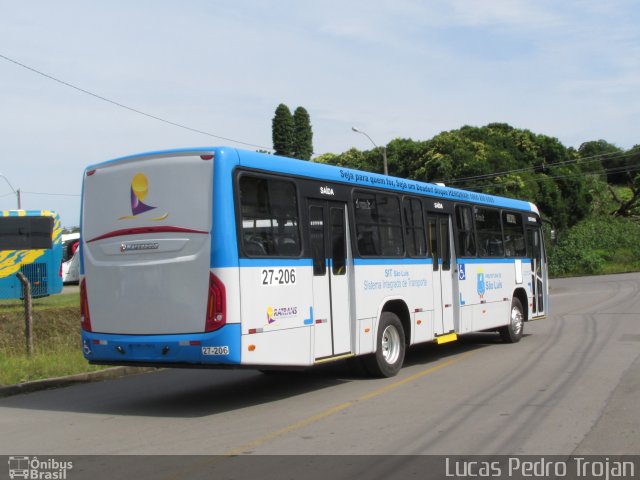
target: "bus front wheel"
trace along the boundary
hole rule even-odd
[[[509,324],[499,329],[500,336],[505,343],[515,343],[519,342],[523,335],[524,325],[524,319],[523,308],[520,300],[514,297],[512,301],[510,312]]]
[[[366,369],[372,376],[381,377],[391,377],[396,375],[401,368],[404,360],[405,352],[405,336],[401,321],[394,313],[388,312],[383,312],[380,319],[377,336],[376,352],[364,359]]]

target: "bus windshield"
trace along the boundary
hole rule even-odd
[[[5,217],[0,224],[0,250],[20,250],[43,249],[50,249],[52,245],[53,217],[45,216],[31,217],[25,216],[23,217]]]

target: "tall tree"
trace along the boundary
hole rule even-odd
[[[272,133],[273,147],[276,155],[291,157],[293,156],[294,121],[289,109],[285,104],[281,104],[276,108],[272,123]]]
[[[583,161],[583,171],[587,171],[591,173],[599,173],[604,175],[608,170],[612,170],[612,173],[608,173],[606,178],[609,183],[625,183],[626,179],[620,168],[620,161],[622,150],[616,146],[601,139],[599,140],[586,142],[580,145],[578,150],[578,154]]]
[[[313,152],[313,146],[312,141],[313,135],[310,121],[310,117],[307,111],[304,107],[298,106],[294,112],[293,117],[294,126],[293,139],[293,156],[300,159],[310,160]]]

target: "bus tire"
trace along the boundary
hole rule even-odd
[[[515,343],[519,342],[523,335],[524,327],[524,316],[522,304],[519,299],[514,297],[511,304],[509,319],[509,324],[500,328],[499,331],[501,338],[505,343]]]
[[[368,356],[363,359],[366,370],[373,376],[382,378],[395,376],[401,368],[404,360],[405,352],[405,336],[401,321],[394,313],[388,312],[383,312],[381,316],[377,336],[376,351],[373,355]]]

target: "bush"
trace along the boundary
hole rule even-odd
[[[607,216],[586,219],[573,227],[565,234],[560,236],[557,246],[550,249],[549,255],[550,275],[557,276],[588,275],[621,272],[638,271],[640,267],[640,225],[630,219]]]

